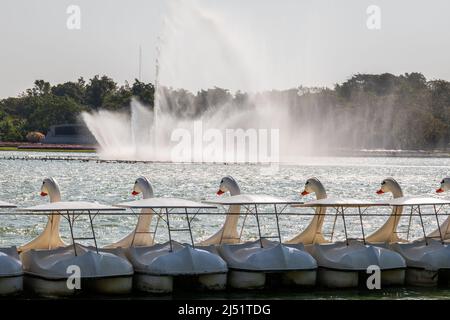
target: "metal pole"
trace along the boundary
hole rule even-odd
[[[364,245],[366,245],[366,243],[364,229],[362,218],[362,215],[361,208],[362,207],[358,206],[358,210],[360,219],[361,231],[362,231],[363,241]]]
[[[436,205],[433,205],[434,210],[437,223],[440,237],[442,245],[443,243],[444,245],[444,241],[441,231],[441,229],[439,221],[438,216],[436,209]]]
[[[245,225],[248,214],[248,209],[244,217],[241,228],[239,235],[239,239],[237,240],[241,241],[243,232]]]
[[[77,255],[76,246],[74,238],[73,229],[73,220],[72,222],[70,218],[70,214],[68,211],[67,213],[69,226],[72,240],[73,247],[74,249],[74,253],[76,257]]]
[[[170,228],[169,215],[168,208],[165,208],[166,214],[166,220],[168,231],[169,240],[170,248],[170,252],[174,251],[173,250],[172,245],[171,232]]]
[[[186,207],[185,210],[186,218],[188,225],[189,230],[192,246],[194,249],[195,247],[195,246],[192,233],[191,226],[188,214],[188,211]]]
[[[277,229],[279,241],[280,243],[282,242],[281,239],[281,234],[279,224],[279,220],[278,215],[277,208],[276,204],[274,204],[274,208],[276,220]]]
[[[263,245],[262,240],[261,233],[259,219],[258,215],[257,206],[255,203],[255,214],[258,230],[260,245],[262,249]]]
[[[444,234],[444,238],[447,236],[450,223],[447,223],[446,229]]]
[[[159,223],[161,219],[161,217],[158,213],[158,219],[157,219],[155,228],[153,233],[152,244],[156,243],[155,242],[155,240],[158,228]]]
[[[410,216],[408,226],[407,235],[407,239],[405,240],[409,241],[409,238],[411,226],[413,211],[413,207],[411,207]]]
[[[94,242],[97,254],[99,253],[96,239],[93,223],[93,220],[91,216],[91,212],[89,210],[88,213],[90,221],[91,228]]]
[[[419,206],[418,204],[417,209],[420,219],[423,233],[426,245],[428,245],[428,240],[426,236],[426,232],[425,230],[423,221],[420,208],[420,204]]]
[[[343,221],[344,231],[346,239],[346,242],[347,246],[349,245],[349,241],[348,238],[346,225],[344,213],[344,209],[345,208],[341,207],[342,217]]]
[[[330,241],[333,241],[334,234],[336,222],[337,222],[338,210],[337,208],[336,211],[335,215],[332,229],[331,233],[331,237]]]

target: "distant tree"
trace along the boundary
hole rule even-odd
[[[107,93],[104,98],[101,108],[109,110],[120,110],[128,108],[130,104],[132,96],[132,93],[128,84],[126,84],[118,89],[118,90]]]
[[[188,90],[159,87],[159,101],[161,109],[178,117],[194,119],[208,113],[214,113],[220,108],[227,108],[223,114],[232,114],[237,110],[246,110],[248,116],[269,105],[281,112],[286,110],[299,129],[308,132],[308,136],[324,141],[333,147],[368,148],[400,148],[404,149],[431,148],[450,145],[450,82],[442,80],[429,81],[420,73],[413,72],[397,76],[388,73],[378,74],[357,74],[332,89],[299,87],[290,89],[265,91],[254,94],[238,91],[233,95],[229,90],[217,87],[201,90],[194,94]],[[53,86],[43,80],[35,80],[34,86],[17,97],[12,97],[0,100],[0,139],[7,141],[23,141],[29,131],[39,131],[46,132],[51,125],[76,122],[81,111],[95,109],[119,110],[128,113],[131,99],[135,97],[145,105],[154,107],[155,87],[150,83],[145,83],[135,79],[132,85],[126,83],[119,87],[110,77],[97,75],[87,82],[81,77],[75,82],[67,82]],[[244,118],[241,125],[245,125]]]
[[[153,107],[154,103],[154,97],[155,89],[153,85],[154,84],[149,83],[147,84],[138,80],[139,79],[136,79],[131,88],[131,91],[132,95],[138,98],[140,102],[144,104],[145,105]]]
[[[82,107],[70,98],[66,97],[52,96],[47,97],[38,97],[33,100],[33,111],[28,118],[25,129],[28,131],[38,131],[46,133],[51,125],[62,124],[67,124],[76,122],[78,116],[83,109]]]
[[[24,138],[23,132],[24,122],[26,121],[19,119],[15,119],[12,117],[4,114],[0,114],[0,141],[22,141]]]
[[[113,93],[117,88],[117,84],[110,78],[106,76],[102,76],[101,78],[97,75],[89,81],[89,82],[86,86],[86,93],[85,100],[86,104],[92,107],[92,108],[97,109],[101,107],[105,98],[109,94]]]
[[[67,82],[51,87],[51,91],[55,96],[66,97],[72,98],[76,103],[81,104],[85,104],[84,99],[85,101],[85,95],[86,91],[84,79],[80,77],[77,82]]]
[[[26,91],[29,97],[30,96],[39,96],[46,95],[50,93],[51,86],[50,83],[43,80],[36,80],[34,83],[34,87]]]

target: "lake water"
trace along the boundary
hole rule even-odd
[[[295,164],[283,164],[269,172],[266,165],[246,164],[199,164],[147,163],[109,163],[93,161],[95,154],[82,154],[2,152],[0,158],[1,179],[0,200],[11,202],[23,207],[47,202],[49,198],[43,198],[39,195],[43,177],[54,177],[59,182],[63,200],[90,200],[110,204],[133,199],[131,192],[135,179],[142,174],[148,177],[152,183],[156,196],[168,196],[199,200],[214,198],[221,178],[226,175],[231,175],[239,182],[242,193],[263,193],[298,200],[309,200],[313,197],[299,197],[305,182],[309,177],[318,177],[327,189],[328,195],[366,199],[389,199],[391,195],[379,196],[375,194],[384,178],[393,176],[403,188],[405,195],[428,195],[437,196],[434,192],[442,178],[449,174],[450,158],[413,158],[369,157],[360,158],[330,157],[306,158]],[[46,216],[15,215],[11,210],[9,215],[0,215],[0,246],[23,244],[38,235],[46,223]],[[136,217],[132,215],[98,216],[95,220],[98,245],[105,245],[119,239],[129,233],[135,225]],[[192,226],[194,238],[198,240],[214,233],[221,227],[224,215],[217,215],[211,214],[197,216]],[[311,216],[287,216],[280,216],[280,227],[283,239],[287,240],[305,228]],[[365,216],[364,221],[366,235],[383,224],[386,217]],[[350,236],[362,236],[358,217],[348,217],[347,225]],[[254,239],[257,233],[253,219],[249,215],[243,233],[243,239]],[[274,234],[276,229],[273,218],[265,215],[262,220],[264,234]],[[411,238],[423,236],[420,224],[413,218]],[[426,232],[436,229],[435,218],[428,215],[425,219]],[[75,231],[80,235],[89,235],[86,223],[82,218]],[[415,297],[450,296],[446,290],[436,293],[424,294],[409,294]],[[70,243],[68,225],[62,221],[61,232],[64,240]],[[342,222],[338,219],[335,239],[343,239]],[[37,160],[53,156],[73,157],[73,160]],[[157,240],[164,241],[168,238],[164,228],[160,227]],[[182,241],[188,241],[188,234],[175,233],[172,238]],[[367,211],[371,213],[389,214],[390,208],[380,208]],[[311,209],[288,209],[291,213],[312,213]],[[325,231],[330,230],[333,220],[331,215],[325,221]],[[399,229],[405,229],[409,219],[404,216]],[[174,219],[175,225],[184,221],[179,217]],[[31,158],[10,160],[13,156]],[[92,160],[82,162],[83,158]],[[444,194],[439,197],[450,197]]]

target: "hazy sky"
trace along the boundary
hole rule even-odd
[[[14,96],[32,86],[34,79],[44,79],[54,83],[75,80],[80,76],[89,78],[96,74],[107,74],[120,83],[138,77],[139,44],[142,46],[142,80],[154,82],[157,39],[161,34],[165,47],[161,52],[161,80],[164,84],[196,90],[201,87],[216,85],[233,89],[247,89],[288,88],[298,86],[331,86],[335,83],[344,81],[353,74],[390,72],[396,74],[415,71],[424,73],[427,78],[450,79],[450,1],[446,0],[340,0],[197,0],[191,8],[191,1],[135,0],[0,0],[0,97]],[[80,29],[71,30],[67,28],[67,7],[77,5],[81,11]],[[366,23],[369,16],[366,11],[371,4],[380,7],[381,29],[370,30]]]

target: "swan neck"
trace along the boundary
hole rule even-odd
[[[51,204],[53,202],[59,202],[61,201],[61,197],[59,193],[56,195],[50,196],[50,200]]]
[[[49,181],[47,187],[49,199],[51,203],[61,201],[61,195],[60,190],[58,184],[52,181],[51,184]]]
[[[393,198],[399,198],[404,196],[402,191],[400,187],[398,186],[396,189],[395,187],[393,191],[392,189],[392,192]]]
[[[316,186],[315,187],[315,191],[316,199],[319,200],[327,198],[327,194],[325,189],[324,187],[321,183]]]
[[[326,207],[317,207],[315,210],[316,215],[314,217],[313,221],[316,220],[317,222],[317,228],[316,232],[322,232],[322,228],[325,217],[326,209]],[[327,198],[327,194],[325,188],[320,184],[319,188],[315,191],[317,201],[318,200],[325,199]]]
[[[233,196],[240,195],[241,192],[239,186],[236,184],[229,187],[229,189],[230,195]]]
[[[150,188],[152,187],[148,187],[142,190],[142,192],[143,199],[145,199],[152,198],[154,194],[153,195],[153,190]]]
[[[223,229],[234,230],[237,232],[237,227],[240,215],[241,207],[240,205],[230,205],[223,227]],[[233,185],[229,188],[230,195],[233,196],[240,195],[240,190],[239,186],[237,184]]]

